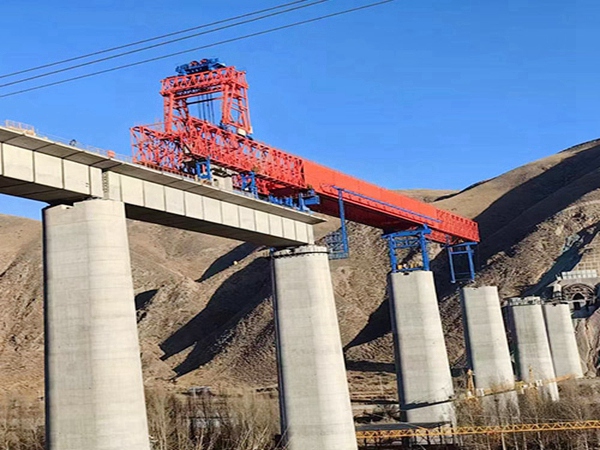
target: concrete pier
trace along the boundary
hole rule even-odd
[[[556,377],[566,377],[579,378],[583,377],[581,362],[572,321],[570,309],[568,304],[552,304],[548,303],[543,305],[543,310],[547,333]]]
[[[515,346],[515,353],[519,378],[528,383],[538,383],[542,392],[555,402],[560,398],[555,380],[556,378],[540,300],[536,298],[526,298],[524,299],[512,299],[510,308]]]
[[[514,390],[515,382],[509,348],[501,310],[497,287],[493,286],[484,286],[480,287],[466,287],[461,290],[461,302],[466,349],[469,367],[473,370],[475,387],[479,394],[485,394],[484,406],[487,412],[514,415],[518,410],[518,403],[517,394]]]
[[[43,214],[44,237],[45,301],[46,425],[47,439],[46,448],[50,450],[150,450],[139,349],[124,204],[105,200],[90,200],[67,206],[47,207]]]
[[[328,262],[328,250],[324,247],[310,245],[273,252],[272,260],[277,346],[282,434],[286,437],[288,450],[356,450],[357,446],[341,341]]]
[[[391,273],[389,277],[391,311],[396,359],[396,367],[401,411],[405,421],[414,423],[455,422],[455,417],[452,399],[454,392],[432,273],[428,271],[415,271],[407,273]]]

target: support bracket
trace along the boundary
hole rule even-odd
[[[426,236],[432,232],[427,225],[424,225],[416,229],[389,233],[383,236],[388,241],[388,248],[392,273],[403,272],[408,272],[420,270],[430,271],[430,261],[427,246],[427,241]],[[397,251],[404,249],[409,249],[421,251],[422,261],[422,266],[410,267],[406,266],[399,263]]]
[[[465,243],[453,244],[447,244],[446,248],[448,252],[450,271],[451,282],[456,283],[461,281],[465,281],[469,282],[474,280],[475,276],[475,269],[473,256],[474,254],[474,247],[478,244],[475,242],[463,242]],[[458,258],[462,256],[463,260],[466,256],[466,270],[460,271],[457,270],[457,263],[459,262]]]
[[[338,197],[339,213],[341,224],[340,229],[325,236],[325,242],[330,251],[329,255],[329,259],[345,259],[349,257],[349,243],[346,224],[345,215],[343,196],[343,189],[338,189]]]
[[[256,176],[254,171],[249,171],[251,172],[239,173],[239,189],[243,192],[249,193],[252,197],[258,198],[258,189],[256,181]]]

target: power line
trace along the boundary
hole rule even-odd
[[[215,32],[258,21],[268,18],[317,5],[332,0],[317,0],[310,3],[271,13],[250,19],[223,26],[209,30],[170,40],[136,49],[97,59],[44,73],[2,84],[0,84],[0,88],[6,87],[65,72],[95,64],[159,47]]]
[[[201,25],[145,39],[101,50],[86,54],[57,61],[21,70],[7,74],[0,75],[0,79],[6,78],[22,74],[71,62],[119,50],[154,41],[212,26],[218,25],[232,21],[279,9],[296,4],[305,2],[309,0],[297,0],[292,2],[281,4],[277,6],[251,12],[206,24]]]
[[[205,49],[250,38],[268,34],[306,24],[371,8],[396,1],[397,0],[384,0],[358,7],[340,11],[333,13],[277,27],[233,38],[177,52],[111,68],[58,81],[0,95],[0,98],[8,97],[49,87],[87,78],[94,76],[119,70],[144,64],[191,52]]]

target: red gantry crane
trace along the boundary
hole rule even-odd
[[[177,75],[163,79],[160,93],[164,99],[164,124],[132,127],[134,162],[153,168],[210,179],[211,166],[235,172],[235,185],[240,189],[265,200],[301,209],[307,209],[342,218],[341,238],[331,244],[338,245],[338,255],[347,256],[348,251],[344,219],[382,229],[389,240],[393,270],[400,270],[394,255],[397,248],[420,247],[425,250],[425,238],[448,246],[452,271],[454,280],[453,256],[463,254],[468,256],[470,277],[473,277],[472,248],[479,240],[478,227],[474,221],[446,211],[299,157],[255,140],[250,120],[245,72],[221,63],[216,59],[205,59],[176,67]],[[428,269],[428,259],[424,251],[423,265]],[[197,105],[197,116],[193,114],[194,105]]]

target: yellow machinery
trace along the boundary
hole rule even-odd
[[[527,423],[487,426],[469,426],[449,427],[427,428],[418,428],[391,430],[381,430],[357,431],[357,439],[361,445],[374,445],[383,442],[388,442],[404,438],[422,438],[447,437],[477,435],[496,435],[531,432],[589,430],[600,429],[600,420],[590,420],[586,421],[575,421],[543,423]]]

